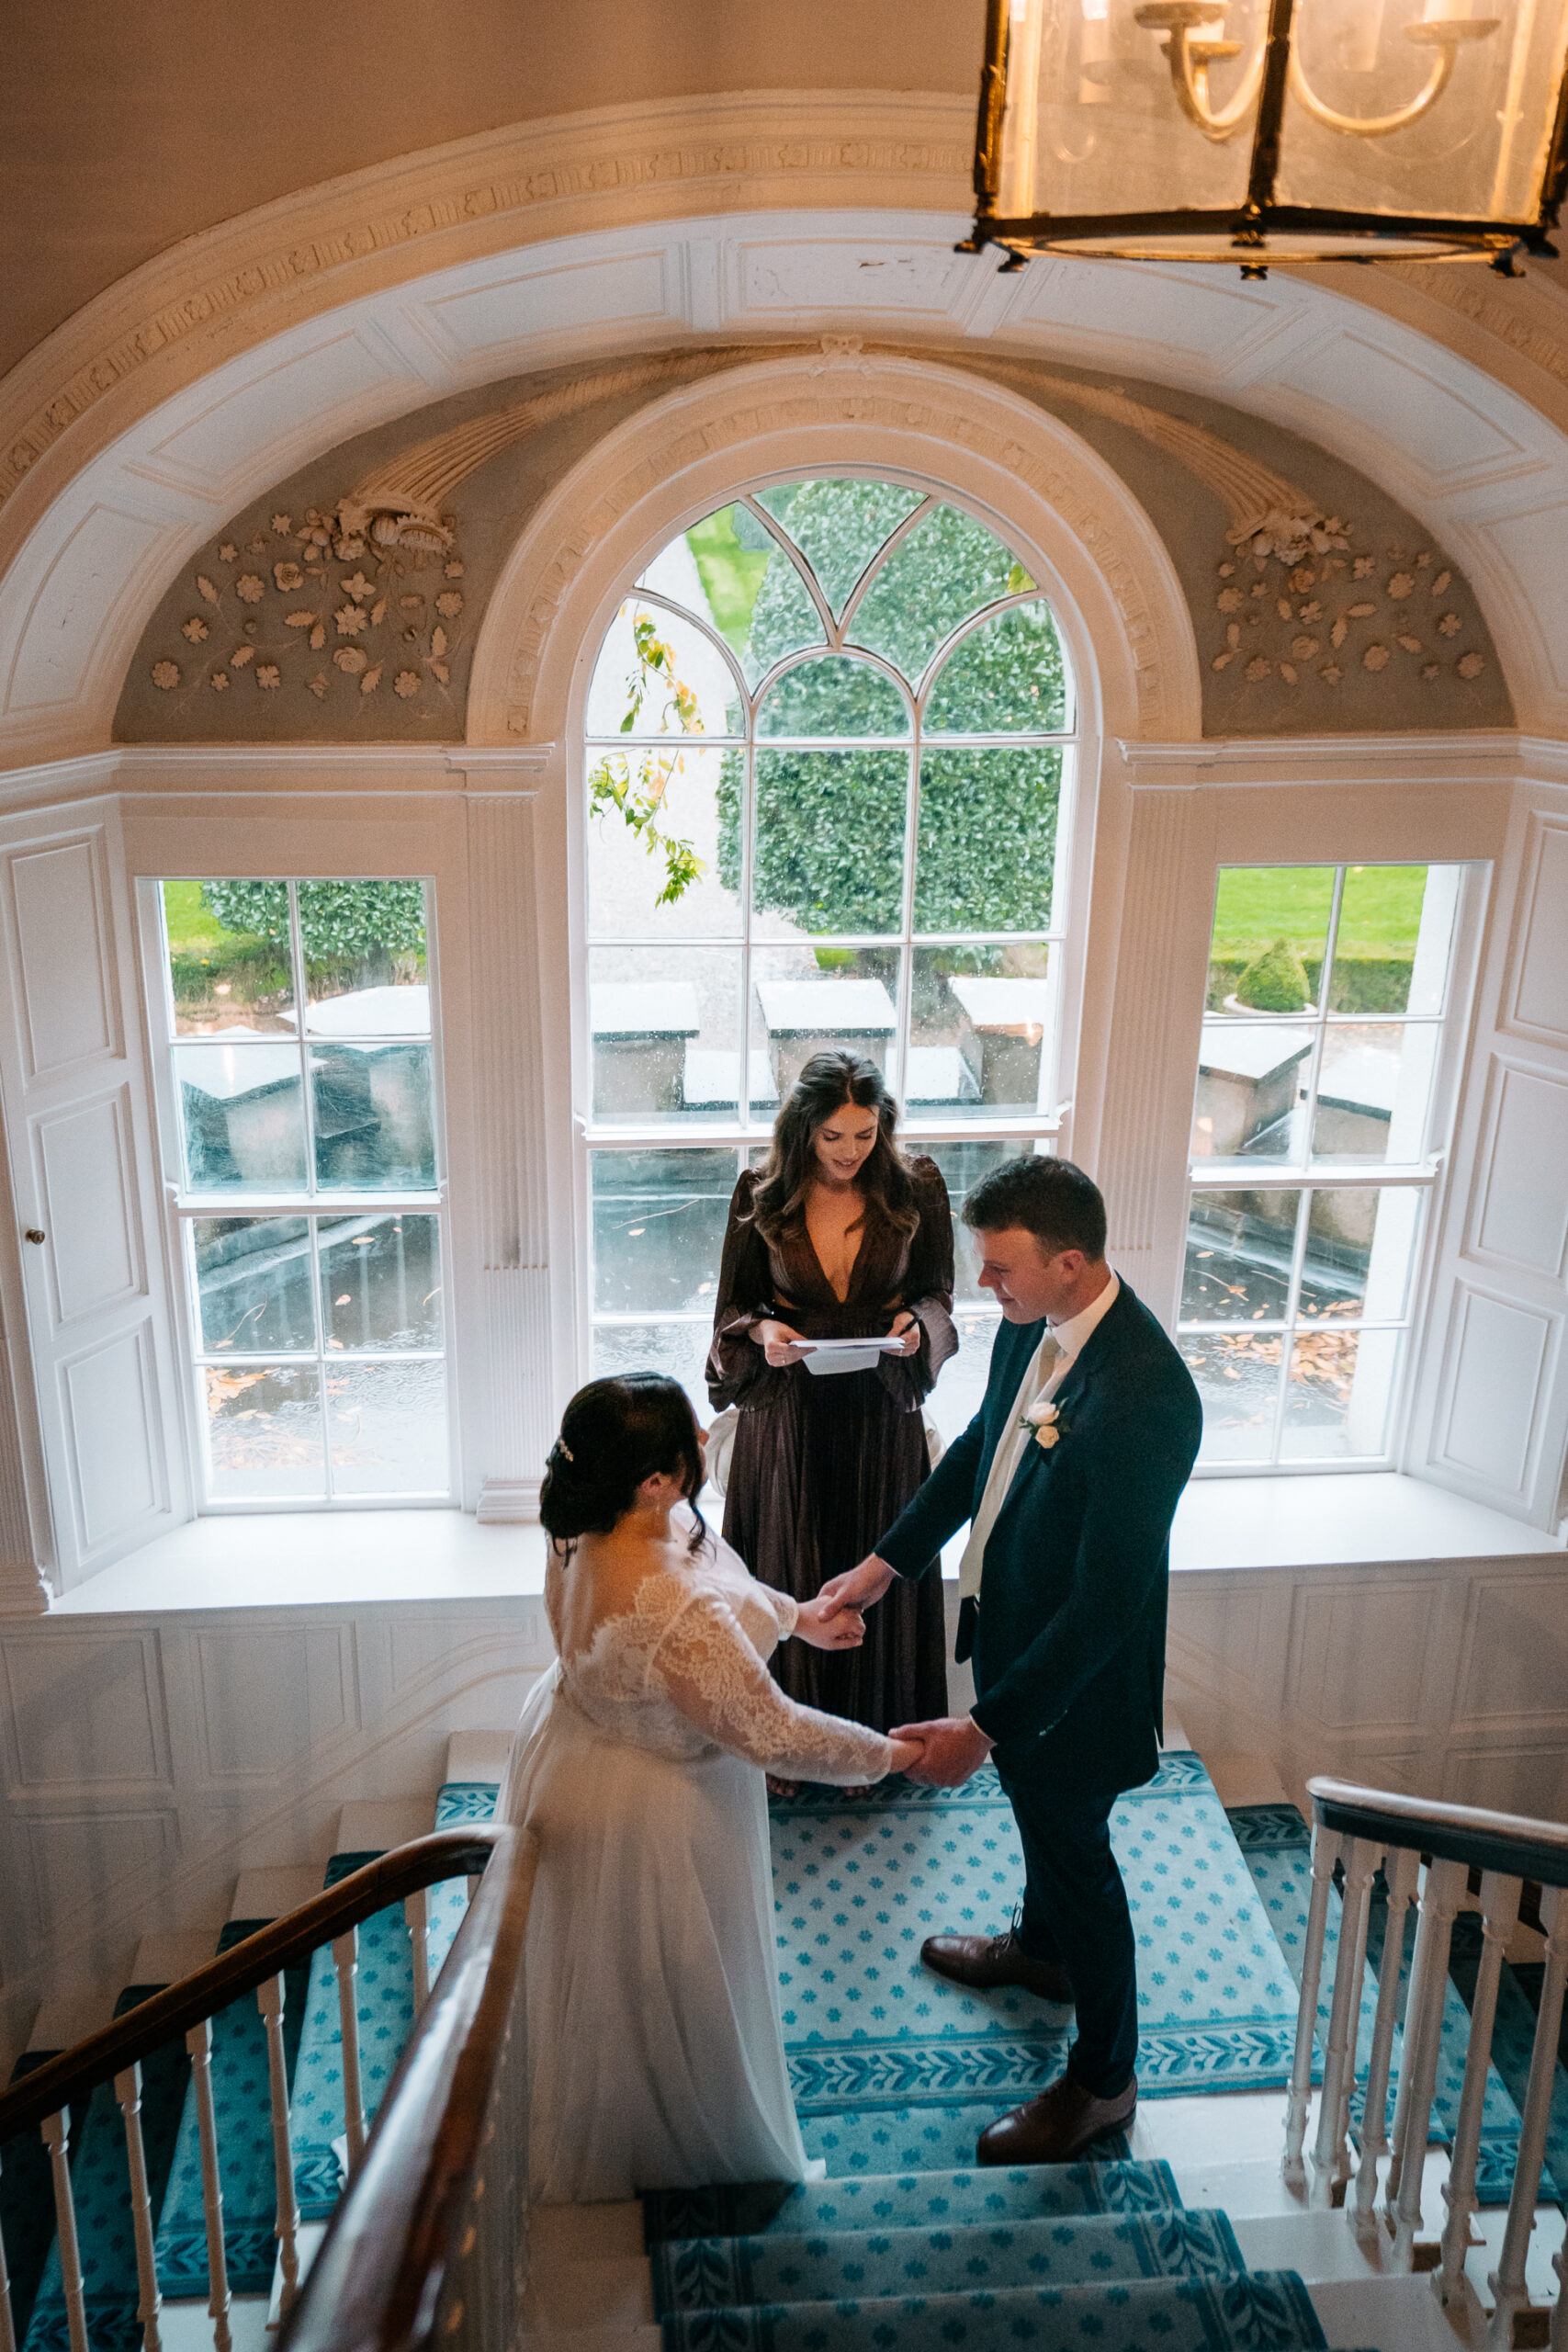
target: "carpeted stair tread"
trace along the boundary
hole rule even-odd
[[[224,2220],[224,2249],[231,2291],[236,2294],[267,2293],[275,2268],[276,2194],[265,2027],[253,1992],[216,2014],[212,2020],[212,2086]],[[194,2086],[187,2078],[173,2165],[157,2229],[155,2246],[162,2292],[170,2301],[208,2297],[210,2290],[198,2122]],[[291,2079],[303,2028],[310,1972],[302,1966],[287,1972],[283,2018],[286,2062]],[[241,1919],[226,1922],[216,1948],[222,1954],[268,1922]]]
[[[1515,2106],[1522,2112],[1530,2073],[1539,2003],[1533,2005],[1515,1966],[1505,1961],[1499,1972],[1492,2047],[1492,2060]],[[1561,2197],[1568,2184],[1568,2073],[1560,2059],[1555,2064],[1545,2144],[1545,2164],[1540,2190],[1542,2198]],[[1472,2007],[1483,1939],[1480,1915],[1463,1913],[1455,1921],[1450,1972],[1468,2010]]]
[[[332,2143],[345,2133],[337,1974],[329,1945],[312,1954],[291,2103],[296,2194],[302,2220],[325,2220],[334,2210],[341,2189],[340,2165]],[[372,1915],[359,1926],[355,1989],[362,2096],[367,2126],[374,2118],[405,2044],[413,2021],[412,1962],[407,1925],[400,1902]],[[352,1851],[332,1857],[323,1882],[329,1887],[376,1857],[367,1851]]]
[[[1214,2211],[1177,2211],[1168,2212],[1026,2219],[966,2224],[699,2238],[666,2242],[654,2250],[650,2264],[656,2315],[705,2307],[956,2293],[1032,2285],[1096,2285],[1126,2278],[1232,2277],[1247,2267],[1228,2219]]]
[[[110,2082],[91,2093],[70,2161],[89,2340],[96,2352],[134,2352],[140,2342],[135,2243],[124,2124]],[[152,2211],[156,2217],[169,2178],[188,2064],[182,2041],[163,2044],[141,2062],[141,2126]],[[17,2329],[25,2352],[67,2352],[69,2332],[59,2252],[50,2199],[50,2241],[24,2335]],[[121,2017],[162,1987],[145,1984],[124,1988],[115,2005],[114,2016]]]
[[[787,2183],[739,2184],[646,2192],[642,2199],[644,2236],[649,2250],[665,2239],[936,2226],[1095,2214],[1179,2211],[1182,2202],[1173,2173],[1165,2162],[1127,2161],[980,2169],[976,2167]]]
[[[995,2352],[995,2347],[1028,2345],[1042,2352],[1322,2352],[1326,2341],[1303,2283],[1294,2272],[1258,2271],[1213,2279],[1177,2278],[1127,2279],[1107,2285],[1026,2286],[917,2296],[817,2301],[672,2312],[661,2322],[664,2352]]]
[[[430,1982],[434,1983],[448,1954],[468,1905],[467,1879],[457,1878],[434,1885],[427,1893],[427,1942]],[[478,1781],[450,1781],[443,1784],[436,1800],[434,1828],[443,1830],[493,1819],[500,1792],[497,1782]]]
[[[960,1790],[921,1789],[894,1779],[871,1791],[811,1791],[772,1808],[775,1925],[787,2058],[807,2147],[835,2173],[953,2166],[972,2159],[977,2132],[998,2113],[1044,2090],[1063,2069],[1071,2034],[1067,2013],[1013,1987],[985,1996],[934,1977],[919,1965],[920,1942],[934,1931],[994,1932],[1006,1926],[1023,1878],[1016,1826],[993,1769],[986,1767]],[[1140,2094],[1146,2098],[1205,2089],[1277,2087],[1287,2082],[1294,2038],[1296,1992],[1225,1815],[1198,1757],[1168,1751],[1154,1781],[1116,1800],[1111,1823],[1139,1943]]]

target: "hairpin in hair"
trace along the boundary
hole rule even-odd
[[[558,1437],[557,1442],[558,1449],[563,1457],[570,1463],[575,1463],[575,1457],[571,1450],[565,1441],[563,1437]]]

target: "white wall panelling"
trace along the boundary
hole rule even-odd
[[[0,933],[12,1000],[12,1021],[0,1026],[0,1069],[16,1227],[44,1237],[19,1249],[39,1442],[47,1463],[52,1536],[42,1554],[66,1585],[153,1535],[185,1507],[184,1470],[157,1216],[152,1130],[116,804],[100,801],[77,809],[8,819],[0,829]]]
[[[112,1998],[143,1932],[219,1929],[242,1869],[327,1861],[341,1806],[351,1799],[435,1795],[453,1731],[506,1728],[552,1648],[541,1600],[522,1596],[485,1600],[64,1616],[0,1626],[1,1769],[0,1865],[15,1898],[0,1905],[0,2036],[15,2052],[43,1992],[79,1987]]]

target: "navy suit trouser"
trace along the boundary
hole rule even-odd
[[[1124,1885],[1110,1842],[1109,1819],[1115,1795],[1063,1791],[1060,1783],[1012,1771],[999,1750],[993,1758],[1018,1825],[1027,1873],[1017,1939],[1027,1957],[1065,1968],[1074,1988],[1077,2035],[1069,2053],[1066,2074],[1096,2098],[1116,2098],[1135,2070],[1138,2044],[1135,1945]]]

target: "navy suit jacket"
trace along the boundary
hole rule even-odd
[[[987,1541],[973,1647],[976,1721],[996,1744],[998,1764],[1007,1772],[1090,1794],[1112,1793],[1145,1782],[1156,1771],[1162,1713],[1169,1525],[1198,1451],[1202,1418],[1197,1390],[1180,1354],[1126,1283],[1081,1351],[1057,1393],[1059,1441],[1049,1452],[1030,1442]],[[979,1507],[994,1453],[1010,1419],[1018,1389],[1046,1328],[1040,1322],[998,1329],[983,1407],[875,1549],[900,1574],[916,1577]]]

